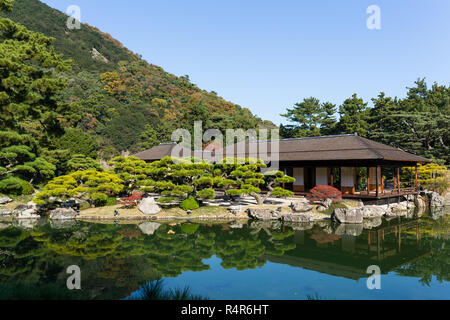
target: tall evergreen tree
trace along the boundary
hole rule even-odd
[[[295,104],[294,108],[288,109],[286,114],[281,115],[295,124],[293,125],[281,126],[280,135],[286,138],[303,137],[310,137],[324,135],[334,134],[336,123],[335,112],[336,114],[336,106],[328,102],[321,104],[319,100],[311,96],[310,98],[304,99],[303,102]]]
[[[367,106],[368,104],[363,101],[363,99],[357,97],[357,94],[355,94],[350,98],[345,100],[343,104],[341,105],[339,110],[340,118],[337,128],[340,134],[351,134],[356,133],[361,136],[367,136],[369,128],[369,110]]]

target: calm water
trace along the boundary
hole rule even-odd
[[[50,286],[54,295],[66,296],[67,266],[76,265],[81,269],[81,291],[70,292],[71,297],[86,299],[122,299],[135,295],[141,284],[160,278],[165,279],[165,285],[169,288],[189,286],[194,293],[213,299],[307,299],[307,295],[326,299],[450,299],[450,216],[439,213],[428,214],[419,219],[395,219],[371,226],[346,228],[328,223],[312,225],[252,222],[246,223],[192,223],[128,225],[100,224],[76,222],[53,223],[45,220],[18,225],[7,221],[0,221],[0,300],[18,296],[15,290],[21,288],[34,298],[43,297],[42,289]],[[382,269],[381,290],[368,290],[367,285],[367,267],[376,264]]]

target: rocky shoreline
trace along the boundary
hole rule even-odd
[[[411,218],[415,214],[419,216],[427,209],[438,210],[445,207],[445,199],[435,192],[422,191],[419,196],[408,196],[398,203],[379,205],[366,205],[361,201],[353,201],[345,200],[335,205],[331,199],[310,203],[306,198],[292,198],[279,203],[278,209],[274,209],[269,206],[242,205],[228,206],[218,213],[190,215],[190,211],[182,216],[169,214],[156,203],[153,198],[145,198],[138,206],[139,211],[134,214],[124,215],[81,214],[71,208],[58,208],[44,214],[56,223],[73,220],[100,221],[170,221],[183,220],[190,221],[194,220],[203,221],[209,220],[226,221],[240,220],[273,221],[296,224],[312,224],[322,221],[332,221],[344,225],[361,225],[365,228],[375,227],[382,224],[382,219],[401,217]],[[19,221],[38,220],[42,217],[41,208],[33,202],[17,206],[14,210],[0,209],[0,218],[8,218]],[[0,197],[1,204],[9,204],[12,200],[7,197]],[[358,227],[347,227],[351,230]]]

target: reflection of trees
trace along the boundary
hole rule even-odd
[[[430,219],[422,219],[420,225],[421,232],[424,236],[421,240],[422,247],[431,251],[429,254],[396,271],[399,275],[413,277],[420,277],[420,282],[424,285],[430,286],[433,276],[435,276],[439,282],[450,281],[450,241],[449,237],[450,231],[450,216],[446,216],[437,221]]]
[[[295,244],[287,239],[294,235],[292,229],[288,228],[281,230],[271,230],[267,228],[259,228],[256,233],[249,230],[248,225],[241,229],[234,229],[227,232],[221,232],[216,239],[216,255],[223,260],[221,266],[227,269],[234,268],[240,270],[253,269],[257,267],[262,267],[266,264],[265,254],[278,255],[283,255],[285,251],[290,250],[295,248]]]
[[[47,283],[58,283],[63,287],[67,278],[65,271],[68,266],[75,264],[81,267],[88,298],[122,298],[139,287],[142,282],[162,277],[175,277],[186,271],[200,271],[210,269],[203,261],[215,254],[222,260],[222,268],[251,269],[263,266],[266,262],[267,256],[282,256],[287,252],[296,248],[293,228],[279,223],[259,223],[243,224],[230,229],[229,224],[207,225],[188,223],[173,225],[161,225],[153,235],[143,235],[137,226],[90,224],[81,223],[71,228],[63,229],[51,229],[49,224],[37,227],[30,231],[22,230],[12,227],[0,231],[0,282],[19,282],[36,285]],[[420,231],[422,235],[421,246],[431,250],[431,254],[423,257],[396,272],[401,275],[419,277],[424,284],[429,284],[434,275],[441,281],[450,281],[449,229],[449,217],[441,221],[421,219]],[[317,226],[305,233],[317,243],[333,242],[337,240]],[[415,228],[403,231],[403,242],[416,244]]]

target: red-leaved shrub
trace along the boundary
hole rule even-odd
[[[322,201],[328,199],[332,199],[334,203],[336,203],[342,201],[342,192],[339,190],[333,187],[325,185],[320,185],[310,190],[310,193],[307,197],[310,202],[318,201]]]
[[[118,203],[124,207],[127,208],[132,208],[136,206],[141,201],[144,194],[143,192],[139,191],[134,191],[130,197],[122,198]]]

